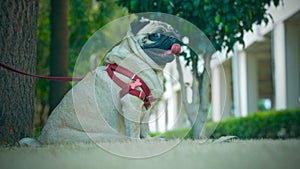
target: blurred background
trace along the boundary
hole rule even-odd
[[[181,17],[189,21],[203,31],[216,50],[213,55],[218,56],[218,61],[211,60],[210,64],[209,81],[208,109],[207,117],[212,123],[228,119],[246,117],[261,111],[273,111],[291,109],[299,109],[300,105],[300,20],[300,3],[296,0],[243,1],[239,0],[225,0],[220,1],[198,0],[194,1],[164,0],[160,1],[150,0],[146,1],[138,0],[76,0],[66,1],[67,5],[63,6],[67,12],[68,44],[66,55],[60,56],[51,63],[51,28],[50,22],[51,10],[51,0],[40,0],[38,18],[38,37],[37,74],[56,75],[50,72],[59,68],[57,62],[67,63],[66,71],[68,76],[72,76],[76,60],[83,46],[93,33],[106,24],[116,19],[131,13],[146,12],[160,12],[167,13]],[[176,79],[166,77],[165,83],[166,89],[164,96],[161,100],[156,111],[152,115],[153,120],[150,125],[150,132],[155,133],[162,133],[169,130],[188,128],[192,125],[187,114],[182,113],[182,91],[178,80],[175,65],[167,65],[168,72],[176,73],[169,75]],[[50,81],[38,79],[36,84],[34,126],[37,136],[44,125],[49,114],[67,91],[72,87],[72,83],[67,83],[67,87],[63,87],[60,94],[50,94],[58,91],[57,87],[50,87]],[[182,55],[181,61],[186,83],[191,84],[193,80],[191,74],[193,67],[189,62],[193,62],[193,56]],[[282,125],[289,120],[281,122],[274,131],[274,137],[287,136],[291,129]],[[299,120],[286,126],[294,125],[294,137],[300,136]],[[190,102],[194,90],[187,84],[188,96]],[[197,57],[197,68],[203,67],[204,61]],[[216,136],[238,133],[228,133],[220,133]],[[176,126],[171,122],[176,121]],[[189,37],[184,41],[190,41]],[[52,50],[61,50],[57,48]]]

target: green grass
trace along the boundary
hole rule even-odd
[[[169,151],[163,151],[147,158],[136,159],[121,157],[101,148],[93,143],[89,144],[80,143],[76,144],[60,145],[51,145],[39,147],[0,147],[0,169],[16,169],[20,168],[41,169],[80,169],[84,168],[91,169],[111,168],[118,169],[124,169],[128,168],[133,169],[151,169],[155,168],[172,169],[198,169],[202,168],[211,169],[211,168],[218,169],[284,169],[299,169],[300,140],[291,139],[293,140],[237,140],[226,143],[201,143],[198,141],[184,140],[177,145],[175,140],[167,141],[143,141],[121,142],[114,142],[106,143],[107,146],[122,152],[135,152],[138,154],[145,152],[162,149],[166,146],[173,145]]]

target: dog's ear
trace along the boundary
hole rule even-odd
[[[135,35],[145,26],[149,23],[151,22],[147,19],[142,19],[140,20],[134,20],[131,24],[131,31],[133,35]]]

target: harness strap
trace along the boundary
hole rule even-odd
[[[151,92],[149,88],[146,84],[140,77],[128,70],[121,66],[119,66],[116,64],[106,64],[107,67],[106,70],[109,76],[121,89],[120,94],[120,98],[121,98],[128,93],[141,99],[144,103],[145,108],[147,109],[152,105],[150,104],[156,100],[156,99],[151,96]],[[128,84],[124,82],[120,79],[114,74],[114,70],[115,71],[131,79],[133,81]],[[142,89],[141,91],[136,89],[138,87],[140,87]]]

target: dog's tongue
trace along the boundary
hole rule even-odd
[[[177,55],[181,52],[181,48],[180,44],[176,43],[174,43],[171,48],[171,53]]]
[[[174,54],[177,55],[181,52],[181,48],[180,44],[176,43],[174,43],[171,48],[171,50],[167,50],[163,53],[160,55],[163,56],[170,54]]]

